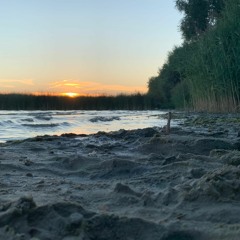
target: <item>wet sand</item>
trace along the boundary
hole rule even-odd
[[[194,240],[223,239],[230,240],[239,239],[240,233],[240,125],[238,116],[228,115],[184,114],[185,123],[176,128],[172,128],[170,134],[166,135],[162,128],[150,128],[126,131],[122,130],[108,133],[102,132],[91,135],[83,135],[67,134],[60,136],[42,136],[21,141],[8,142],[0,145],[0,239],[43,239],[122,240]]]

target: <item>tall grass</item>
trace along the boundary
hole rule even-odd
[[[215,26],[208,30],[200,37],[196,40],[189,42],[184,42],[182,46],[174,49],[170,54],[166,63],[159,73],[159,74],[150,85],[160,86],[158,90],[160,96],[167,87],[167,91],[172,94],[167,101],[171,101],[172,106],[183,107],[187,107],[197,111],[224,112],[231,112],[240,111],[240,0],[227,0],[223,11],[221,17]],[[173,72],[177,72],[179,77],[177,83],[172,76]],[[167,74],[165,69],[168,69]],[[151,94],[151,87],[149,91]]]
[[[192,99],[192,105],[194,109],[201,110],[227,112],[235,111],[238,109],[240,97],[239,79],[240,43],[240,8],[238,0],[229,0],[226,5],[226,7],[221,20],[218,24],[216,28],[208,32],[197,42],[192,44],[193,48],[192,55],[188,56],[189,62],[186,67],[187,71],[187,75],[185,81],[187,81],[190,88]]]

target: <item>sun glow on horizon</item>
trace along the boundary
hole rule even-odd
[[[71,97],[72,98],[77,97],[80,95],[78,93],[72,92],[65,92],[67,93],[62,93],[63,96]]]

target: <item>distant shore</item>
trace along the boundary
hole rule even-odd
[[[152,97],[147,94],[137,93],[131,94],[121,94],[114,96],[103,95],[97,96],[78,96],[74,97],[66,96],[44,95],[22,94],[0,94],[0,110],[149,110],[159,108],[161,107],[158,100]]]

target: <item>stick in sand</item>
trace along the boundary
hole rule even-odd
[[[168,118],[166,128],[166,134],[169,134],[170,132],[170,124],[172,115],[171,112],[168,112]]]

